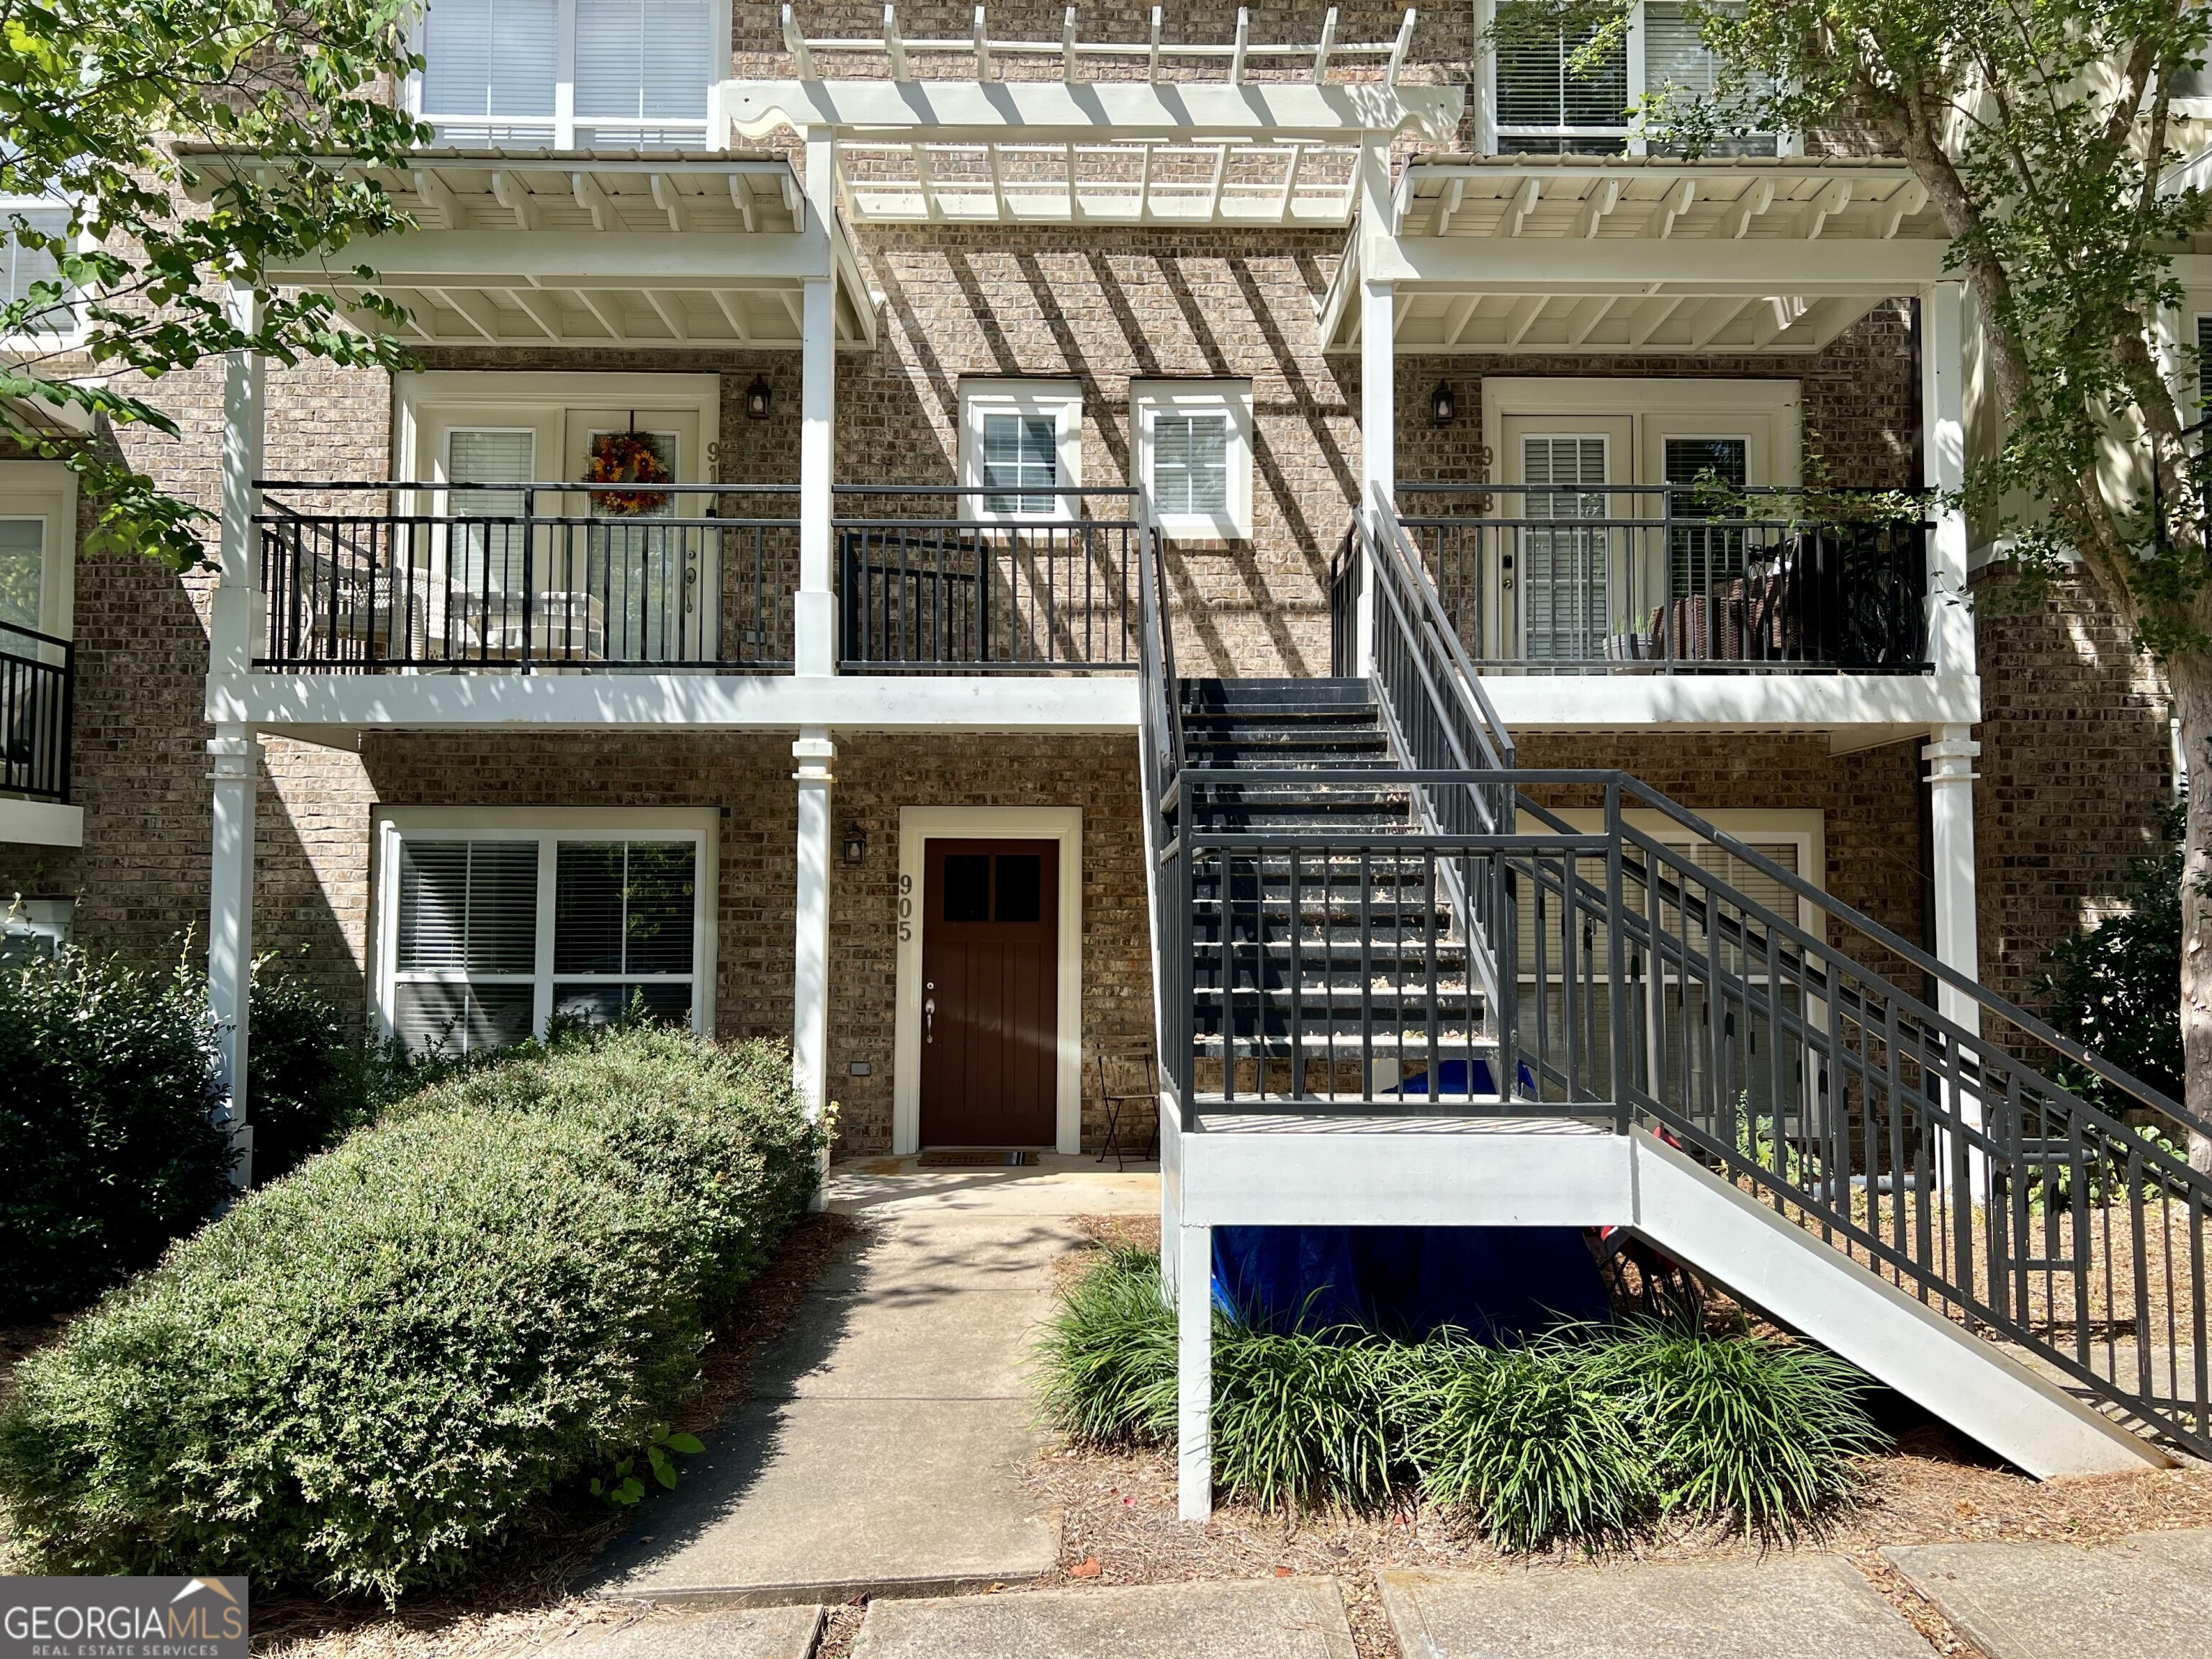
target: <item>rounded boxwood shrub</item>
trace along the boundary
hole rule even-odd
[[[812,1191],[819,1130],[805,1120],[781,1049],[766,1044],[719,1048],[666,1030],[623,1028],[515,1054],[430,1088],[285,1180],[258,1191],[20,1366],[15,1395],[0,1414],[0,1487],[15,1534],[52,1570],[86,1572],[224,1570],[265,1583],[392,1596],[459,1574],[476,1550],[511,1533],[556,1489],[640,1446],[696,1382],[707,1316],[750,1278]]]
[[[210,1038],[204,990],[180,975],[155,973],[71,951],[0,973],[0,1169],[8,1173],[0,1190],[0,1322],[18,1322],[83,1304],[131,1273],[152,1265],[170,1239],[203,1222],[228,1195],[233,1155],[227,1133],[215,1126]]]

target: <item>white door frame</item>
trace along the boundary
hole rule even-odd
[[[921,1053],[926,842],[931,839],[1052,841],[1058,844],[1057,1058],[1055,1085],[1055,1151],[1070,1155],[1081,1152],[1082,812],[1080,807],[912,806],[901,808],[894,1077],[893,1155],[904,1156],[920,1150]]]

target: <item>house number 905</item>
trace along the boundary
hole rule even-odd
[[[900,943],[910,942],[912,938],[912,920],[913,908],[911,876],[903,874],[899,878],[898,927],[897,937]]]

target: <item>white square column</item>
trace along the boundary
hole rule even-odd
[[[819,1121],[827,1103],[828,984],[835,746],[828,727],[804,726],[793,748],[798,790],[797,811],[793,1019],[792,1048],[794,1083],[810,1120]]]
[[[834,236],[836,204],[834,141],[828,132],[810,131],[806,138],[806,209],[811,231],[824,250],[825,271],[805,278],[802,286],[802,374],[799,514],[800,583],[794,599],[794,672],[802,677],[835,674],[838,652],[833,551],[836,371]]]
[[[1177,1454],[1180,1520],[1201,1522],[1211,1516],[1212,1492],[1210,1420],[1212,1318],[1212,1228],[1184,1224],[1163,1241],[1164,1249],[1175,1252],[1178,1340],[1178,1417]]]
[[[1358,234],[1362,251],[1361,313],[1361,497],[1357,519],[1365,529],[1362,553],[1364,564],[1357,613],[1353,672],[1362,676],[1371,673],[1377,586],[1374,552],[1395,529],[1389,520],[1395,508],[1395,327],[1394,284],[1364,275],[1376,268],[1376,258],[1392,236],[1390,153],[1387,144],[1371,140],[1361,149]]]
[[[249,726],[225,723],[207,745],[212,763],[213,815],[208,969],[210,1001],[217,1050],[217,1084],[222,1097],[221,1111],[238,1156],[233,1171],[233,1184],[244,1190],[252,1182],[252,1133],[248,1120],[247,1066],[252,944],[252,891],[259,746]]]

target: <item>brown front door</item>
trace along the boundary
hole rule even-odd
[[[1055,1140],[1058,845],[1055,842],[930,840],[926,846],[921,1137],[926,1146],[1049,1146]]]

